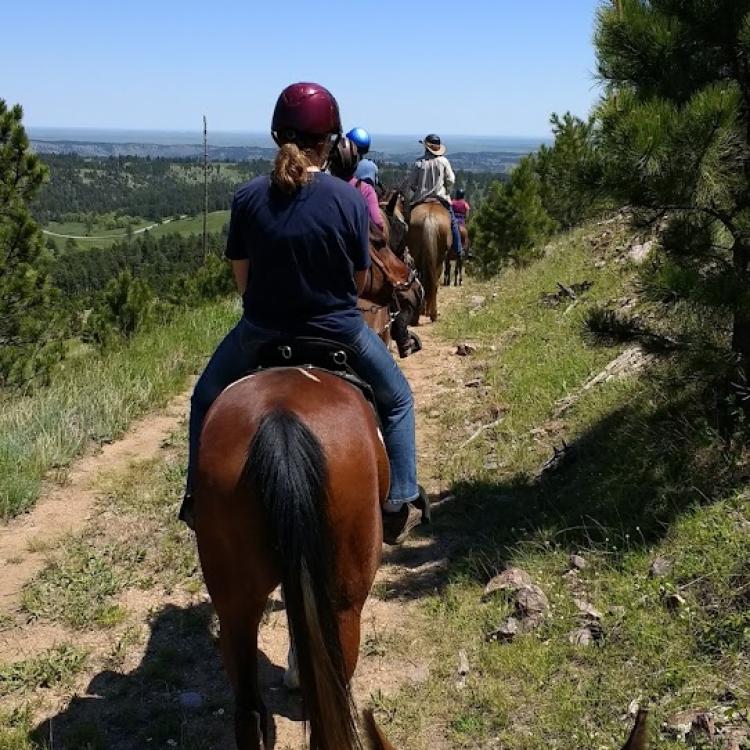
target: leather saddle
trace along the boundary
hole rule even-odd
[[[367,400],[375,407],[376,403],[371,386],[358,376],[355,371],[357,356],[353,348],[344,344],[323,338],[311,337],[294,337],[273,340],[263,344],[258,353],[258,370],[281,367],[295,367],[307,369],[318,369],[331,373],[361,391]]]

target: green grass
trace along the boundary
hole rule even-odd
[[[45,238],[51,238],[59,249],[63,249],[67,241],[67,237],[60,237],[55,235],[68,235],[73,237],[80,248],[100,248],[109,247],[116,242],[124,241],[127,236],[126,229],[121,227],[113,229],[107,229],[106,217],[100,217],[90,229],[82,222],[52,222],[43,228],[52,234],[45,234]],[[185,235],[202,233],[202,216],[195,216],[157,222],[141,218],[133,218],[134,237],[138,237],[145,230],[155,238],[170,234],[178,234]],[[207,219],[207,231],[218,233],[229,220],[229,211],[215,211],[209,213]]]
[[[7,695],[16,692],[24,692],[70,684],[75,676],[81,671],[85,664],[87,655],[85,651],[74,646],[65,644],[53,648],[37,656],[24,660],[6,664],[0,663],[0,696]]]
[[[23,608],[31,618],[56,621],[78,629],[94,626],[110,627],[124,620],[125,612],[112,601],[114,596],[132,582],[136,566],[143,562],[147,551],[130,540],[117,544],[108,543],[102,548],[97,548],[95,538],[88,534],[81,537],[68,538],[61,544],[59,554],[38,576],[25,586],[22,597]]]
[[[0,711],[0,750],[38,750],[39,746],[32,741],[30,734],[32,723],[30,709],[27,707],[22,710]]]
[[[124,471],[116,472],[101,481],[101,498],[96,520],[78,535],[65,539],[51,555],[44,569],[24,587],[22,598],[23,610],[28,618],[60,623],[75,629],[108,628],[118,625],[127,618],[127,613],[116,599],[127,588],[152,589],[156,587],[168,594],[177,586],[196,591],[202,587],[194,545],[185,526],[176,519],[183,488],[186,454],[185,435],[181,435],[167,455],[141,460]]]
[[[651,704],[653,730],[678,709],[719,707],[733,724],[745,725],[750,705],[750,497],[731,476],[732,450],[721,441],[708,418],[701,379],[682,359],[663,357],[643,377],[633,375],[581,392],[580,387],[623,349],[588,346],[581,332],[588,309],[633,295],[634,270],[618,262],[613,248],[623,240],[617,232],[603,267],[595,267],[588,239],[596,230],[590,226],[557,239],[540,262],[467,290],[466,297],[484,295],[486,303],[470,315],[471,305],[448,312],[438,327],[445,340],[477,342],[470,373],[484,382],[470,397],[445,398],[439,449],[456,499],[434,510],[434,535],[451,541],[450,566],[440,590],[421,600],[427,626],[421,637],[430,644],[430,680],[424,685],[407,687],[379,710],[385,730],[396,746],[426,748],[435,731],[452,747],[512,747],[527,750],[619,747],[628,733],[627,709],[632,700]],[[484,639],[511,612],[504,598],[481,601],[486,580],[509,564],[524,568],[549,597],[552,612],[540,629],[505,644]],[[587,647],[570,644],[568,634],[583,622],[573,599],[584,598],[602,613],[603,640]],[[595,284],[572,308],[569,301],[551,309],[539,303],[541,294],[556,291],[556,281],[569,284],[586,280]],[[539,467],[565,439],[574,456],[555,471],[539,479]],[[650,562],[659,554],[675,560],[673,572],[663,580],[648,577]],[[455,688],[458,650],[466,649],[472,667],[464,690]],[[582,553],[589,563],[575,585],[565,576],[570,553]],[[500,404],[505,419],[462,450],[455,450],[477,427],[493,421]],[[393,588],[392,596],[414,597],[414,579]],[[687,602],[673,612],[665,605],[668,596],[677,591]],[[658,747],[685,746],[664,734]],[[563,398],[578,396],[567,410],[559,411]]]
[[[201,368],[221,337],[228,331],[238,314],[235,301],[222,301],[199,308],[180,311],[165,325],[143,332],[122,347],[101,355],[94,353],[80,356],[64,364],[53,385],[26,396],[8,395],[0,399],[0,518],[8,518],[28,510],[38,497],[43,478],[52,471],[61,470],[91,445],[113,441],[138,417],[163,404],[173,395],[188,386],[189,376]]]
[[[153,237],[159,237],[168,234],[178,233],[184,235],[202,233],[202,216],[188,217],[174,220],[168,223],[162,223],[148,231]],[[219,232],[229,220],[230,211],[216,211],[208,213],[207,222],[207,232]]]

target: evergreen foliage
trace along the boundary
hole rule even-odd
[[[750,256],[750,0],[622,0],[616,6],[604,5],[599,9],[595,41],[598,54],[598,70],[609,91],[598,111],[605,182],[619,200],[652,211],[655,218],[666,213],[670,222],[663,242],[664,257],[654,279],[664,299],[686,297],[726,313],[727,334],[742,372],[747,374],[750,363],[750,296],[748,292]]]
[[[119,335],[130,337],[152,319],[155,303],[153,294],[147,283],[140,278],[134,278],[130,271],[126,270],[110,281],[99,298],[95,307],[89,316],[86,325],[86,335],[101,345],[109,344]]]
[[[84,222],[96,215],[112,212],[154,220],[183,215],[198,215],[203,209],[202,165],[195,162],[131,157],[89,158],[67,154],[63,155],[46,155],[42,158],[50,170],[50,181],[40,193],[34,204],[34,213],[37,219],[45,225],[51,221],[77,219]],[[270,163],[263,159],[231,164],[231,169],[221,170],[221,164],[211,165],[208,186],[208,211],[230,209],[233,194],[237,186],[253,177],[270,171]]]
[[[46,177],[46,170],[37,157],[30,152],[28,139],[22,124],[22,108],[18,105],[10,108],[0,98],[0,385],[20,384],[35,378],[43,378],[61,354],[59,339],[65,327],[58,317],[55,304],[56,296],[47,272],[47,258],[39,228],[31,216],[29,205]]]
[[[76,249],[62,253],[55,261],[51,271],[54,281],[68,299],[75,301],[75,305],[88,304],[114,278],[124,271],[129,271],[136,277],[144,280],[157,295],[178,303],[179,294],[173,290],[181,277],[194,277],[204,264],[202,237],[198,235],[181,236],[177,234],[169,234],[155,238],[148,232],[135,236],[129,243],[126,239],[107,248],[91,249]],[[210,255],[219,256],[223,252],[225,237],[219,233],[208,234],[208,248]],[[220,265],[230,277],[224,262]]]
[[[506,263],[524,265],[538,255],[537,244],[553,231],[555,224],[543,206],[540,181],[535,169],[535,159],[531,156],[523,159],[512,173],[507,183],[495,182],[490,189],[489,196],[476,213],[470,227],[473,247],[479,274],[485,277],[498,273]]]
[[[561,117],[554,112],[550,120],[555,139],[552,147],[542,145],[535,159],[535,168],[539,177],[542,200],[546,210],[559,226],[566,229],[575,226],[603,209],[607,205],[601,190],[601,174],[602,168],[595,142],[595,121],[592,117],[584,121],[568,112]]]
[[[525,264],[535,256],[533,246],[557,228],[570,228],[599,213],[608,206],[602,184],[603,167],[597,145],[595,119],[584,121],[568,113],[561,117],[554,113],[550,120],[555,138],[553,146],[542,146],[538,152],[523,158],[505,183],[494,183],[485,202],[481,204],[471,224],[473,249],[480,275],[487,276],[498,273],[505,263]]]

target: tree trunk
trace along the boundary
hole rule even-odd
[[[738,363],[743,384],[750,378],[750,312],[747,308],[743,297],[738,302],[734,312],[732,343],[732,349],[738,356]],[[745,290],[748,279],[748,266],[750,262],[750,245],[741,238],[736,238],[732,250],[734,267],[738,276],[740,288]]]

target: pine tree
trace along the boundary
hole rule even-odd
[[[601,188],[601,166],[596,147],[594,118],[584,121],[567,112],[561,117],[554,113],[550,119],[555,143],[550,147],[543,145],[536,155],[535,168],[540,180],[541,197],[546,210],[562,228],[569,228],[594,215],[606,206]]]
[[[553,230],[555,225],[542,204],[539,179],[535,171],[535,161],[532,155],[521,160],[507,183],[496,182],[492,184],[489,194],[474,216],[470,228],[473,251],[477,261],[479,274],[489,276],[497,273],[509,262],[521,265],[530,261],[534,256],[536,243],[546,237]]]
[[[599,73],[608,90],[599,110],[602,148],[606,154],[605,179],[622,200],[668,216],[670,224],[662,245],[680,280],[680,292],[727,311],[727,337],[742,373],[750,376],[750,0],[622,0],[599,8],[595,40]]]
[[[31,216],[29,205],[45,179],[46,171],[36,155],[30,153],[29,141],[22,125],[22,108],[17,105],[9,109],[4,100],[0,99],[0,385],[19,384],[47,374],[61,352],[59,341],[65,328],[56,316],[55,293],[46,270],[47,263],[40,229]]]

